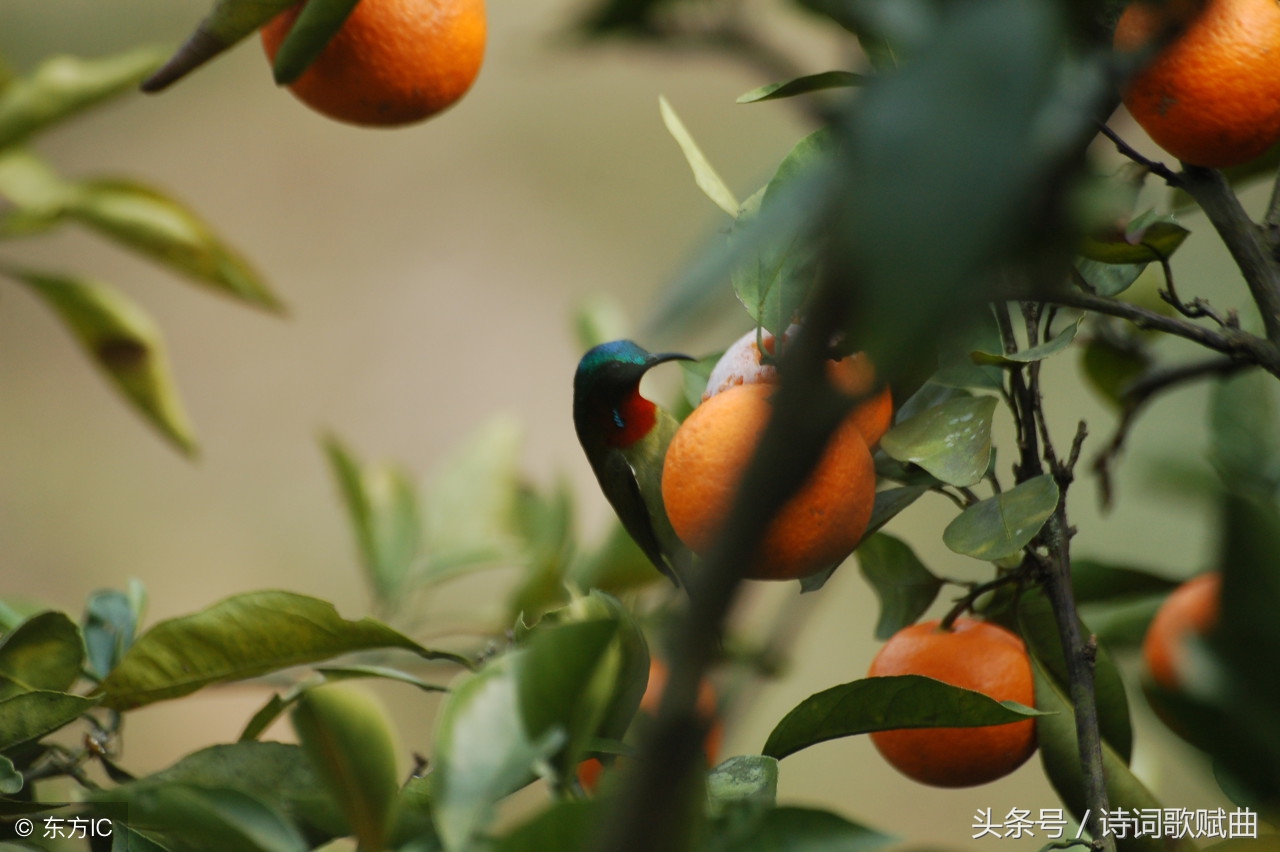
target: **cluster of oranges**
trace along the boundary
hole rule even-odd
[[[867,529],[875,496],[876,475],[870,451],[892,422],[892,399],[888,388],[876,389],[874,371],[865,356],[857,354],[829,363],[828,376],[837,388],[857,397],[868,395],[839,426],[805,484],[784,506],[767,528],[755,560],[743,572],[748,578],[782,580],[806,577],[840,562],[853,551]],[[730,347],[713,370],[703,400],[680,426],[667,451],[662,474],[662,499],[675,532],[692,551],[704,556],[720,534],[745,472],[772,412],[771,398],[776,387],[776,370],[763,362],[753,330]],[[766,350],[774,347],[773,337],[766,334],[763,339]]]
[[[1178,33],[1169,44],[1163,45],[1153,60],[1131,79],[1124,93],[1124,103],[1133,117],[1162,148],[1187,163],[1214,168],[1233,166],[1254,159],[1280,140],[1280,3],[1272,0],[1136,0],[1125,9],[1113,34],[1116,50],[1131,52],[1155,49],[1169,33]]]
[[[427,119],[451,106],[466,93],[478,75],[483,57],[487,32],[484,0],[360,0],[340,29],[305,72],[289,87],[292,93],[311,108],[338,121],[364,126],[383,127],[403,125]],[[305,5],[305,1],[279,14],[262,29],[261,36],[267,55],[273,61]]]

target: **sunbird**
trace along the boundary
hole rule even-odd
[[[651,353],[629,340],[619,340],[596,345],[581,358],[575,374],[573,416],[576,433],[603,492],[626,529],[657,569],[680,586],[679,567],[688,563],[689,552],[674,531],[666,513],[661,494],[662,467],[667,448],[679,424],[666,410],[640,395],[639,384],[646,372],[658,364],[675,360],[696,360],[680,353]]]

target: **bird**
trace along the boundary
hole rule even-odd
[[[680,587],[680,571],[692,555],[674,531],[666,513],[661,494],[662,467],[667,448],[679,425],[670,413],[639,394],[640,379],[654,366],[674,360],[697,360],[681,353],[651,353],[631,340],[617,340],[596,345],[582,356],[574,377],[573,419],[577,436],[603,492],[625,528],[655,567]]]

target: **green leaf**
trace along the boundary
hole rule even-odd
[[[527,621],[532,621],[551,608],[565,603],[570,595],[564,580],[573,559],[576,543],[573,521],[572,489],[564,479],[559,479],[552,493],[544,495],[530,487],[521,487],[516,494],[515,526],[522,545],[523,575],[512,593],[508,607],[508,621],[513,622],[522,617]]]
[[[1147,263],[1121,264],[1107,263],[1087,258],[1081,258],[1076,261],[1076,270],[1088,289],[1100,295],[1114,297],[1124,292],[1138,279],[1147,267]]]
[[[1004,371],[988,363],[981,362],[975,357],[974,352],[1003,352],[1002,336],[994,314],[989,310],[981,318],[950,331],[938,343],[938,368],[929,381],[934,384],[960,389],[969,388],[982,389],[1000,392],[1004,386]]]
[[[167,355],[160,333],[150,316],[134,303],[106,284],[75,278],[8,269],[4,273],[26,284],[52,308],[77,338],[85,350],[139,412],[184,454],[193,455],[197,448],[189,421],[178,397],[170,372]]]
[[[134,601],[127,593],[107,588],[91,594],[87,602],[83,630],[87,666],[91,675],[99,679],[106,676],[132,644],[139,618]]]
[[[763,750],[763,754],[780,759],[810,746],[833,739],[883,730],[937,727],[971,727],[1004,724],[1043,714],[1010,701],[999,702],[981,693],[957,687],[921,675],[901,675],[889,677],[872,677],[836,686],[810,696],[786,714],[770,734]]]
[[[382,623],[369,618],[351,622],[340,617],[330,602],[282,591],[260,591],[236,595],[198,613],[161,622],[142,635],[101,685],[107,707],[121,711],[189,694],[210,684],[249,678],[288,667],[321,661],[346,653],[379,648],[400,648],[428,659],[444,659],[465,664],[463,657],[427,649]]]
[[[396,763],[397,747],[393,730],[384,708],[372,695],[347,685],[330,684],[305,691],[291,710],[291,720],[301,746],[316,772],[328,789],[332,800],[346,816],[361,847],[367,849],[382,849],[390,824],[391,810],[395,803],[399,784]]]
[[[533,780],[533,765],[557,752],[564,742],[564,736],[555,730],[536,742],[527,733],[521,717],[515,669],[520,665],[521,650],[496,659],[456,683],[439,711],[435,741],[433,772],[428,776],[437,829],[447,851],[463,850],[491,818],[494,803]]]
[[[943,541],[954,552],[987,561],[994,561],[1014,556],[1035,537],[1056,508],[1059,497],[1058,485],[1051,475],[1045,474],[1023,482],[1013,488],[971,506],[954,519],[944,530]]]
[[[311,848],[294,824],[273,807],[236,789],[208,787],[179,783],[173,783],[135,791],[127,801],[130,828],[160,834],[163,843],[174,843],[185,852],[224,852],[233,848],[239,852],[303,852]],[[109,792],[114,796],[124,787]]]
[[[585,590],[596,589],[612,593],[620,593],[653,584],[663,578],[619,521],[615,517],[609,520],[606,536],[599,546],[588,553],[579,556],[569,568],[568,582],[575,587]]]
[[[740,205],[736,197],[713,168],[691,135],[665,97],[659,97],[659,104],[663,121],[668,131],[680,147],[694,175],[697,185],[710,200],[731,216],[737,217]]]
[[[1078,604],[1085,604],[1122,598],[1167,594],[1179,585],[1179,581],[1156,575],[1141,569],[1088,559],[1077,559],[1072,561],[1071,572],[1073,590]]]
[[[503,564],[519,557],[520,543],[516,527],[521,431],[520,426],[511,418],[499,417],[483,425],[432,475],[424,500],[423,550],[429,559],[420,581],[432,582],[463,573],[482,565]]]
[[[815,283],[817,251],[813,235],[796,209],[796,197],[816,171],[831,159],[835,146],[835,134],[824,128],[801,139],[784,159],[760,197],[758,210],[752,212],[747,206],[739,213],[730,237],[730,245],[746,247],[732,272],[733,290],[756,323],[775,336],[782,335],[806,300]],[[772,226],[762,231],[760,223],[768,223]]]
[[[993,396],[955,398],[923,411],[910,419],[894,426],[881,438],[881,447],[891,458],[918,465],[943,482],[958,486],[968,486],[977,483],[987,473],[991,457],[991,425],[997,402]]]
[[[942,581],[930,573],[908,545],[901,540],[886,533],[878,533],[860,543],[857,552],[861,572],[874,589],[880,602],[880,615],[874,632],[877,639],[887,639],[899,630],[914,623],[932,604],[942,586]]]
[[[777,798],[779,770],[777,758],[760,755],[737,755],[726,760],[711,770],[707,778],[707,791],[713,816],[723,812],[729,807],[742,804],[752,808],[775,807]]]
[[[25,782],[22,773],[17,770],[13,762],[7,757],[0,755],[0,794],[10,796],[18,793],[23,789]]]
[[[1171,217],[1158,215],[1150,210],[1130,222],[1123,233],[1115,233],[1105,238],[1096,236],[1084,238],[1079,251],[1087,259],[1110,264],[1143,264],[1169,258],[1190,233]]]
[[[1096,636],[1099,643],[1113,650],[1138,650],[1141,646],[1151,622],[1164,600],[1166,595],[1150,595],[1141,597],[1121,599],[1099,603],[1081,605],[1080,614],[1089,632]]]
[[[1041,589],[1026,592],[1019,598],[1017,612],[1017,632],[1024,638],[1029,651],[1043,671],[1038,676],[1049,678],[1053,686],[1065,695],[1068,691],[1068,673],[1054,614],[1048,599]],[[1101,736],[1118,758],[1127,763],[1131,756],[1133,735],[1125,686],[1113,659],[1104,647],[1099,647],[1094,665],[1094,688]]]
[[[1082,313],[1075,321],[1062,330],[1053,338],[1036,346],[1008,354],[1000,350],[984,351],[977,351],[971,354],[974,360],[983,363],[1006,366],[1015,366],[1040,361],[1060,352],[1072,343],[1084,318]]]
[[[702,395],[706,390],[710,374],[722,356],[723,352],[717,352],[694,361],[679,361],[682,372],[682,388],[685,401],[690,411],[702,403]]]
[[[210,746],[186,756],[168,768],[104,792],[99,796],[106,801],[132,801],[147,796],[150,791],[181,785],[203,788],[235,790],[263,803],[298,825],[309,838],[318,841],[349,834],[351,829],[331,799],[307,756],[299,746],[274,742],[243,742]]]
[[[284,86],[295,82],[321,53],[333,37],[341,28],[359,0],[314,0],[303,7],[277,53],[273,66],[274,80],[279,85]]]
[[[66,692],[79,677],[84,660],[84,653],[79,629],[64,613],[47,611],[29,618],[0,639],[0,700],[21,692],[40,690],[58,692]]]
[[[75,192],[74,187],[53,170],[45,161],[25,149],[16,147],[6,150],[0,148],[0,198],[8,202],[0,219],[0,237],[26,236],[43,232],[63,221],[67,205]]]
[[[516,827],[494,844],[491,852],[547,852],[552,849],[558,852],[576,852],[587,849],[605,812],[607,803],[601,800],[563,800],[554,803],[530,819]]]
[[[768,84],[752,90],[736,98],[736,103],[750,103],[785,98],[827,89],[855,87],[863,85],[866,81],[865,75],[838,70],[803,76],[786,82]]]
[[[65,213],[95,231],[174,270],[215,291],[258,307],[279,311],[282,305],[256,270],[216,234],[211,227],[188,208],[154,188],[136,182],[119,179],[98,179],[76,184]]]
[[[1036,676],[1036,705],[1049,713],[1037,720],[1036,729],[1040,758],[1046,775],[1063,802],[1077,819],[1081,819],[1086,812],[1074,712],[1066,691],[1046,673],[1041,662],[1033,656],[1033,670]],[[1108,743],[1103,741],[1103,766],[1110,809],[1123,809],[1126,813],[1153,808],[1159,809],[1161,805],[1132,773],[1126,763]],[[1130,834],[1124,838],[1116,838],[1117,849],[1121,852],[1194,852],[1196,846],[1187,838],[1134,837]]]
[[[749,830],[739,834],[729,842],[715,847],[716,852],[873,852],[897,843],[898,839],[850,821],[830,812],[816,809],[788,806],[764,811],[758,820],[751,824]]]
[[[333,475],[338,484],[357,542],[362,565],[375,592],[382,601],[393,602],[401,592],[402,585],[421,552],[421,522],[415,487],[403,471],[390,465],[362,465],[337,438],[329,436],[323,442]]]
[[[0,93],[0,149],[22,142],[36,133],[95,105],[130,90],[159,64],[162,57],[153,48],[142,48],[102,59],[86,60],[68,56],[57,56],[47,59],[28,77],[13,80]]]
[[[264,25],[280,12],[295,4],[296,0],[216,0],[210,11],[183,45],[157,70],[142,83],[142,91],[151,92],[160,91],[220,54]]]
[[[1280,484],[1280,420],[1274,396],[1274,379],[1260,371],[1250,371],[1221,380],[1215,385],[1210,404],[1210,458],[1221,479],[1230,488],[1270,495]]]
[[[1136,341],[1117,342],[1102,336],[1093,336],[1084,347],[1081,356],[1081,366],[1085,376],[1093,387],[1103,398],[1114,406],[1123,409],[1126,403],[1125,395],[1130,385],[1152,366],[1153,360],[1144,345]]]
[[[38,739],[61,728],[75,720],[100,702],[95,698],[86,698],[61,692],[41,690],[21,693],[0,701],[0,751]]]

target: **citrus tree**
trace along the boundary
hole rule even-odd
[[[847,40],[856,65],[793,75],[735,2],[607,0],[583,10],[582,32],[717,49],[777,76],[739,100],[793,102],[814,122],[761,190],[739,201],[668,103],[661,114],[699,185],[730,220],[655,309],[652,328],[698,325],[714,292],[732,288],[754,330],[724,351],[682,362],[683,397],[660,410],[637,391],[644,371],[675,358],[610,341],[600,317],[584,316],[573,422],[619,523],[603,544],[580,544],[566,488],[541,488],[521,478],[510,432],[483,428],[422,493],[397,466],[365,463],[336,436],[323,442],[377,615],[348,620],[326,601],[283,590],[255,590],[149,625],[140,586],[91,594],[82,616],[0,600],[0,833],[19,848],[303,850],[354,843],[362,850],[847,850],[891,845],[869,815],[779,804],[776,791],[790,754],[867,733],[888,762],[915,782],[946,787],[980,784],[1010,773],[1035,754],[1063,804],[1058,821],[1023,841],[1113,849],[1193,849],[1197,838],[1264,835],[1280,808],[1280,506],[1280,427],[1273,400],[1280,369],[1280,190],[1255,221],[1236,190],[1275,173],[1280,152],[1280,9],[1273,0],[1133,5],[1023,0],[797,0]],[[12,240],[77,223],[243,302],[274,310],[279,302],[254,269],[185,206],[133,178],[66,179],[27,146],[36,134],[136,85],[158,92],[261,28],[278,78],[314,109],[351,123],[392,125],[437,115],[470,87],[484,42],[484,11],[472,2],[425,0],[412,60],[396,52],[406,0],[220,0],[172,59],[142,53],[91,62],[57,58],[0,88],[0,235]],[[745,582],[798,579],[795,594],[817,594],[851,554],[881,602],[875,637],[886,641],[865,678],[835,684],[797,703],[753,752],[723,756],[713,681],[717,668],[750,664],[725,626]],[[1216,505],[1217,559],[1210,572],[1178,590],[1158,570],[1072,556],[1089,532],[1071,514],[1091,473],[1105,502],[1151,496],[1115,493],[1113,475],[1133,426],[1154,400],[1194,382],[1212,383],[1210,445],[1185,450],[1208,457],[1217,478],[1191,483]],[[0,275],[44,299],[128,399],[181,451],[194,449],[193,430],[167,373],[160,333],[143,308],[80,270],[25,269],[0,259]],[[133,710],[248,678],[266,678],[274,690],[235,741],[176,756],[166,770],[137,776],[117,755]],[[1238,808],[1215,824],[1191,824],[1156,800],[1132,770],[1131,700],[1148,701],[1168,726],[1211,756],[1216,780]],[[449,579],[497,565],[520,567],[486,636],[422,640],[415,605]],[[1179,212],[1199,207],[1244,284],[1231,306],[1212,304],[1178,276]],[[395,731],[381,705],[355,682],[372,678],[448,694],[430,725],[434,747],[400,778]],[[943,499],[955,516],[933,536],[985,569],[983,580],[958,582],[934,573],[889,526],[910,518],[917,501]],[[1086,380],[1115,407],[1116,422],[1059,431],[1044,410],[1057,393],[1042,365],[1075,354]],[[1173,160],[1149,160],[1106,123],[1122,99]],[[533,816],[501,820],[505,801],[532,785],[550,794]],[[287,715],[297,742],[264,741],[266,729]],[[1142,645],[1143,670],[1121,668],[1113,655]],[[1113,174],[1097,165],[1104,145],[1129,160]]]

